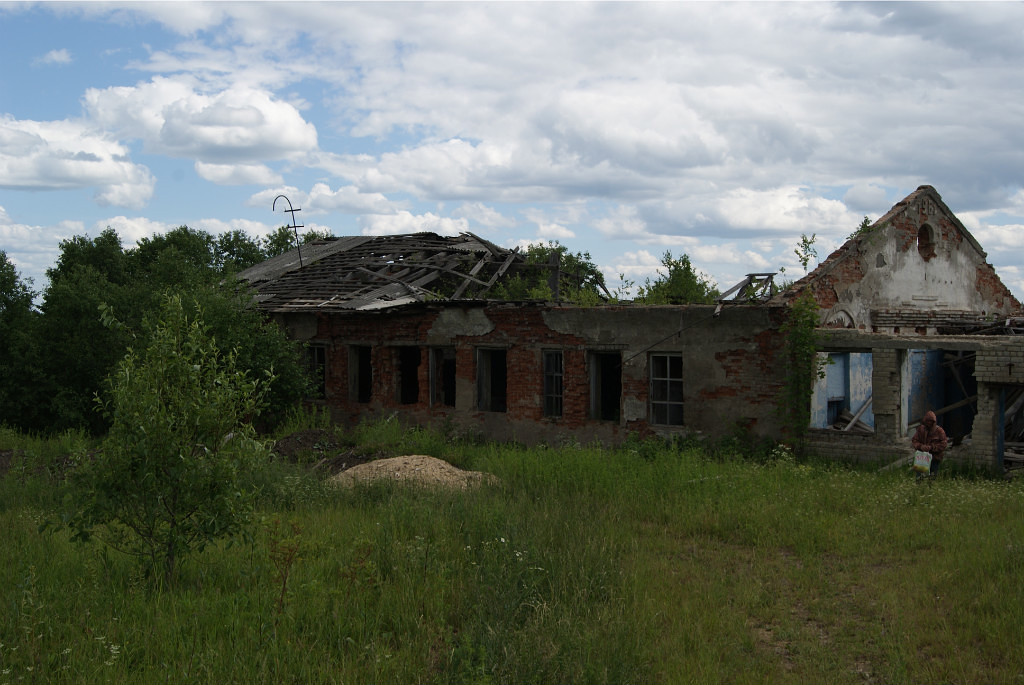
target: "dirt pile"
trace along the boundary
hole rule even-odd
[[[442,460],[424,455],[406,455],[397,457],[376,460],[352,467],[331,477],[331,481],[342,487],[351,487],[358,483],[363,483],[383,479],[408,482],[421,485],[465,490],[486,483],[496,482],[494,475],[471,471],[463,471]]]

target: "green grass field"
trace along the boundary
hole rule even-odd
[[[497,476],[499,483],[460,493],[388,484],[338,491],[300,465],[272,464],[265,473],[257,523],[249,536],[189,557],[172,587],[144,576],[134,562],[96,544],[70,543],[66,531],[39,532],[59,503],[61,456],[90,448],[79,435],[39,441],[0,431],[0,450],[19,449],[0,487],[0,599],[0,683],[286,683],[632,683],[785,683],[1024,682],[1024,587],[1024,484],[947,473],[931,484],[918,484],[908,472],[878,473],[793,459],[780,450],[753,455],[721,445],[712,450],[639,443],[614,451],[595,446],[534,449],[463,441],[385,423],[360,428],[344,438],[380,454],[424,453]]]

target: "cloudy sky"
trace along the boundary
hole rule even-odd
[[[1002,278],[1020,299],[1024,293],[1024,4],[998,3],[452,3],[147,2],[134,4],[0,3],[0,246],[39,290],[64,238],[115,228],[127,247],[144,236],[184,224],[216,234],[238,228],[257,238],[291,220],[272,199],[287,194],[305,227],[328,228],[334,235],[470,231],[508,247],[551,239],[593,256],[614,289],[621,274],[638,283],[654,273],[664,251],[687,255],[724,290],[751,272],[803,273],[793,252],[802,234],[816,235],[820,259],[844,241],[865,215],[874,219],[921,184],[932,184],[987,251]]]

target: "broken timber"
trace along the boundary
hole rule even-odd
[[[320,240],[304,245],[304,264],[299,264],[294,250],[243,271],[239,276],[254,287],[260,307],[269,312],[281,311],[341,309],[354,310],[373,310],[429,300],[454,300],[466,297],[479,299],[507,273],[523,265],[524,257],[516,250],[504,249],[471,233],[463,233],[455,237],[426,233],[396,236],[358,236]]]

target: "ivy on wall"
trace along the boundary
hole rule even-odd
[[[810,404],[815,380],[825,377],[825,366],[828,361],[818,356],[818,343],[819,307],[810,290],[806,289],[792,304],[786,320],[780,328],[786,338],[785,355],[786,378],[779,407],[784,435],[797,452],[801,452],[810,421]]]

